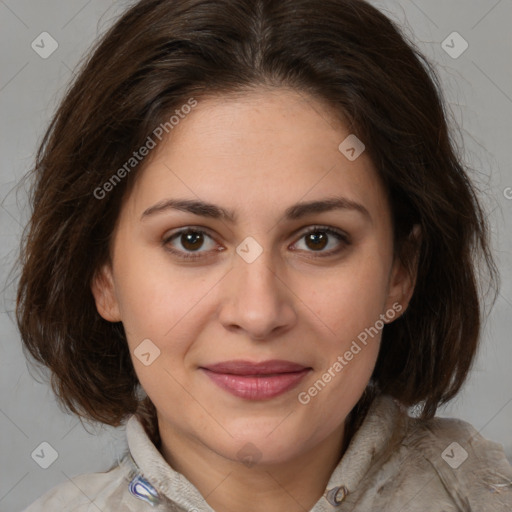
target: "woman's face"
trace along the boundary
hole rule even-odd
[[[159,144],[122,207],[113,240],[112,263],[93,284],[98,310],[106,320],[123,322],[136,372],[142,385],[157,408],[160,427],[179,434],[228,459],[239,460],[244,447],[263,462],[274,463],[290,460],[342,430],[344,419],[361,396],[369,380],[377,358],[383,322],[391,322],[407,304],[413,289],[402,267],[393,264],[392,231],[389,203],[371,161],[365,152],[354,159],[361,148],[350,139],[338,148],[351,133],[318,101],[285,89],[271,91],[261,90],[243,97],[202,100]],[[251,364],[274,360],[287,361],[289,365],[252,368]],[[338,208],[321,207],[321,202],[339,200]],[[170,201],[190,202],[176,209]],[[230,212],[231,219],[218,212]]]

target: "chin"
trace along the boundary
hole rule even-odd
[[[283,420],[284,416],[270,426],[267,420],[260,425],[257,421],[251,421],[250,426],[236,428],[225,426],[233,437],[224,436],[222,443],[216,447],[215,451],[224,457],[237,462],[242,462],[249,466],[257,464],[271,465],[288,462],[299,455],[299,453],[307,449],[312,440],[312,432],[300,433],[292,424],[284,429],[284,423],[290,419]]]

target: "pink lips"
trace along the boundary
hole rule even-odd
[[[232,360],[200,368],[215,384],[238,397],[253,400],[259,400],[268,399],[284,393],[297,385],[311,369],[302,365],[282,360],[271,360],[257,363],[241,360]]]

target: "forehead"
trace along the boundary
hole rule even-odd
[[[137,180],[133,198],[140,213],[153,203],[171,197],[201,199],[236,210],[252,204],[261,214],[277,205],[287,206],[301,200],[305,201],[328,195],[340,195],[364,204],[375,212],[386,207],[385,192],[371,160],[365,152],[352,161],[339,149],[340,143],[353,136],[340,116],[335,115],[328,105],[308,95],[287,89],[255,91],[244,95],[215,97],[199,100],[197,106],[181,120],[157,146]]]

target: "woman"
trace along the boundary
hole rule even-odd
[[[23,270],[18,293],[18,322],[26,350],[51,370],[53,388],[64,405],[82,417],[115,426],[126,424],[129,451],[107,472],[80,476],[51,490],[26,510],[31,512],[53,510],[305,511],[506,511],[512,507],[512,471],[500,445],[487,440],[465,421],[435,418],[437,407],[454,397],[466,379],[479,343],[482,311],[477,278],[478,262],[486,263],[493,284],[497,279],[484,213],[451,141],[435,71],[389,19],[364,1],[143,0],[132,6],[101,40],[64,98],[41,146],[34,169],[33,215],[22,253]],[[410,417],[406,410],[418,405],[420,417]]]

